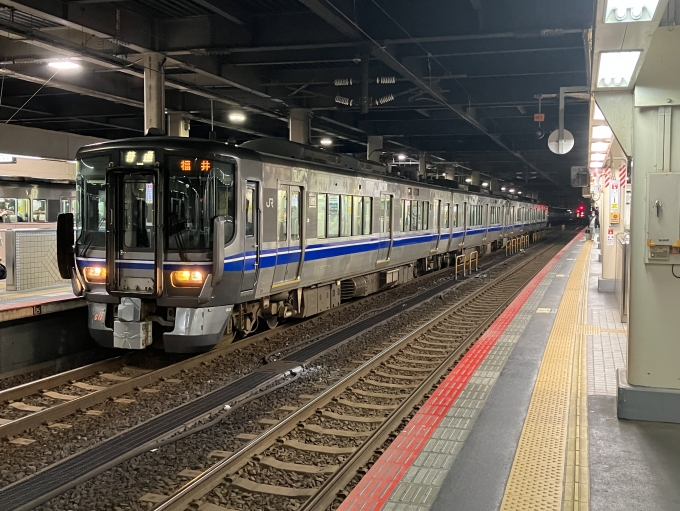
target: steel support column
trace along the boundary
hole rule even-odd
[[[367,159],[374,161],[379,161],[382,153],[384,141],[382,136],[368,136],[367,155]]]
[[[150,128],[155,128],[165,131],[165,93],[164,72],[163,68],[164,62],[164,57],[160,54],[156,53],[144,54],[143,60],[144,64],[144,129],[146,133]]]
[[[300,108],[290,108],[289,127],[289,137],[290,141],[307,145],[310,143],[311,113],[309,110]]]

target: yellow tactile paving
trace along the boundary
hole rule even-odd
[[[542,361],[501,506],[501,511],[583,511],[588,509],[589,489],[587,450],[587,403],[586,338],[589,328],[585,323],[588,271],[592,242],[588,241],[581,250],[569,278]]]

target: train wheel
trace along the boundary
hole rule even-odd
[[[266,319],[266,323],[269,329],[271,330],[275,329],[278,325],[278,316],[271,316]]]

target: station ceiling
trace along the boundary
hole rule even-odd
[[[0,0],[0,121],[111,139],[143,135],[143,53],[160,52],[165,56],[166,109],[191,116],[191,136],[208,138],[212,108],[218,139],[240,142],[260,136],[288,137],[288,109],[301,106],[312,110],[312,144],[331,136],[336,151],[365,155],[368,135],[383,135],[387,150],[415,155],[426,151],[432,163],[453,162],[539,193],[572,205],[579,195],[569,185],[569,167],[587,164],[589,102],[585,98],[567,97],[565,123],[577,142],[570,154],[557,156],[548,151],[547,135],[558,127],[558,96],[560,88],[589,85],[591,31],[594,5],[590,0],[255,0]],[[47,63],[64,58],[78,59],[82,70],[55,72]],[[234,110],[244,111],[247,120],[239,126],[229,122],[228,114]],[[547,118],[540,128],[547,134],[539,139],[534,115],[540,108]]]

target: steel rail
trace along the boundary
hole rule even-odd
[[[316,410],[330,403],[334,398],[393,355],[418,336],[447,318],[463,307],[517,275],[516,269],[511,268],[502,275],[482,287],[469,296],[457,302],[415,330],[403,336],[391,345],[374,356],[300,408],[247,444],[240,450],[218,463],[190,481],[157,507],[153,511],[183,511],[195,500],[207,494],[220,484],[229,476],[237,471],[256,455],[275,443],[277,439],[293,430],[300,422],[314,414]],[[404,400],[410,404],[410,409],[405,403],[399,406],[396,410],[410,410],[432,387],[434,383],[452,364],[486,329],[495,320],[505,307],[541,269],[540,266],[518,285],[512,295],[490,313],[481,325],[474,329],[455,351],[434,370],[436,377],[432,375]],[[373,454],[374,444],[365,442],[358,450],[361,454],[361,460]],[[370,438],[387,436],[395,427],[381,426]],[[392,413],[386,419],[392,426],[403,419],[404,415]],[[555,245],[551,245],[532,257],[531,261],[536,260]],[[355,474],[341,469],[342,478],[351,478]],[[356,452],[345,463],[355,459]]]

